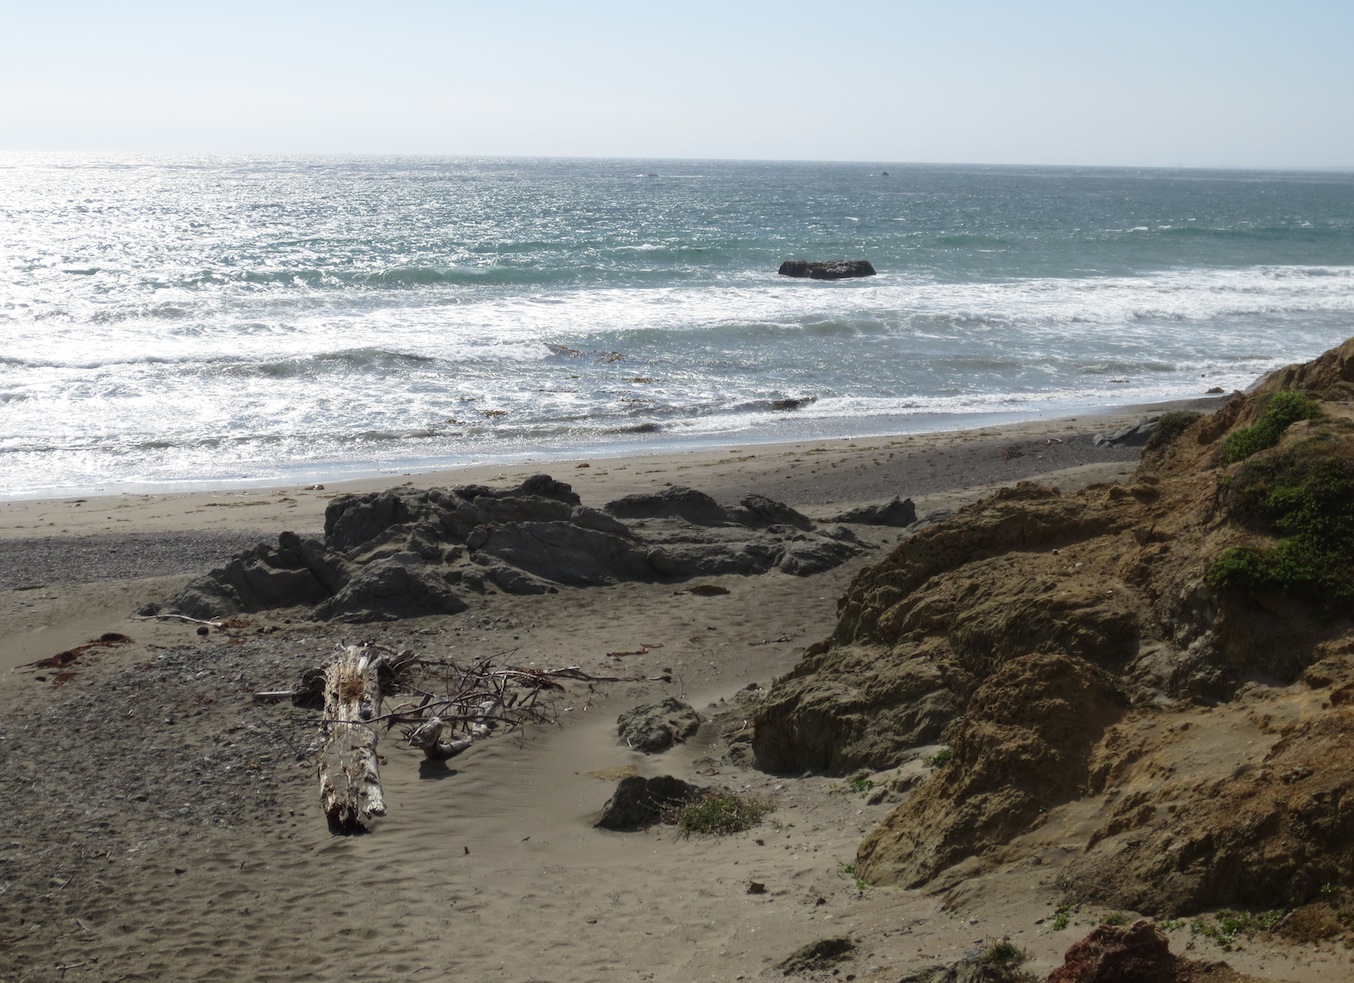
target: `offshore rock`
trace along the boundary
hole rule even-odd
[[[864,277],[877,275],[870,261],[862,260],[807,261],[793,260],[783,262],[779,268],[778,273],[783,276],[824,280],[834,280]]]

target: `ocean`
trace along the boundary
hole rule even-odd
[[[469,463],[510,462],[960,428],[1232,391],[1281,365],[1310,358],[1354,333],[1354,173],[710,161],[355,157],[175,158],[0,154],[0,498],[271,485],[401,473]],[[778,276],[784,259],[868,258],[879,275],[835,283]]]

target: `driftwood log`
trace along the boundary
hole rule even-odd
[[[386,814],[376,751],[379,731],[403,724],[406,743],[432,761],[446,761],[501,728],[512,730],[528,724],[555,723],[554,707],[540,701],[543,692],[565,690],[561,680],[588,682],[590,691],[597,682],[671,681],[670,671],[657,676],[594,676],[574,665],[552,670],[515,666],[499,666],[486,659],[464,667],[448,661],[420,659],[412,650],[397,651],[375,643],[336,645],[336,655],[321,666],[306,670],[295,689],[255,692],[254,699],[262,703],[290,699],[296,706],[323,708],[327,735],[318,770],[322,806],[332,833],[368,832],[373,819]],[[386,694],[410,693],[418,698],[381,713]]]
[[[319,776],[322,805],[331,830],[346,833],[368,831],[372,819],[386,813],[376,754],[377,732],[370,722],[379,715],[382,698],[378,671],[383,658],[374,646],[350,645],[343,647],[324,667],[323,695],[328,738],[320,757]]]

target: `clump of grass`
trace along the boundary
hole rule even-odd
[[[1056,909],[1054,917],[1051,923],[1051,928],[1055,931],[1061,931],[1066,929],[1070,923],[1072,909],[1072,905],[1067,903],[1059,904]]]
[[[1237,431],[1228,436],[1219,451],[1221,463],[1227,464],[1246,459],[1254,454],[1277,444],[1284,431],[1293,423],[1300,420],[1316,418],[1320,413],[1318,405],[1312,398],[1296,391],[1280,391],[1270,396],[1264,415],[1256,424]]]
[[[1158,420],[1144,447],[1144,451],[1154,451],[1165,447],[1171,443],[1192,423],[1203,416],[1203,413],[1181,410],[1165,412]]]
[[[696,835],[722,836],[745,831],[759,824],[774,808],[774,804],[769,801],[729,792],[714,792],[681,809],[677,817],[678,832],[684,837]]]
[[[983,965],[1001,967],[1016,967],[1027,961],[1028,953],[1008,940],[1003,940],[994,944],[985,950],[980,958]]]
[[[1229,588],[1251,593],[1282,593],[1308,601],[1325,614],[1347,609],[1354,600],[1354,461],[1328,452],[1325,440],[1316,437],[1282,453],[1248,462],[1228,485],[1229,509],[1242,515],[1255,514],[1282,537],[1274,548],[1234,547],[1221,553],[1206,572],[1206,582],[1215,589]]]
[[[1118,926],[1127,924],[1129,920],[1128,916],[1122,912],[1117,911],[1106,915],[1101,924],[1112,926]]]
[[[856,777],[851,780],[848,785],[848,789],[852,792],[857,793],[864,793],[874,789],[874,784],[873,780],[867,777]]]

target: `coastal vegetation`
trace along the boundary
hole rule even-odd
[[[1354,596],[1354,460],[1338,453],[1341,444],[1329,435],[1317,435],[1279,453],[1250,460],[1226,484],[1228,508],[1233,516],[1281,537],[1274,546],[1238,546],[1227,549],[1210,566],[1205,581],[1215,589],[1234,589],[1253,594],[1271,592],[1300,598],[1327,614],[1347,609]]]
[[[774,804],[766,800],[730,792],[714,792],[683,808],[678,813],[676,823],[678,831],[685,839],[696,835],[721,836],[745,831],[761,823],[766,816],[774,810]]]
[[[1297,391],[1283,390],[1270,396],[1263,415],[1257,423],[1234,432],[1225,439],[1219,451],[1220,463],[1228,464],[1243,460],[1261,451],[1275,446],[1286,429],[1297,421],[1314,419],[1320,415],[1320,409],[1311,397]]]
[[[1171,443],[1193,423],[1204,415],[1196,411],[1175,410],[1164,413],[1159,419],[1144,447],[1144,451],[1153,451],[1161,449]]]

